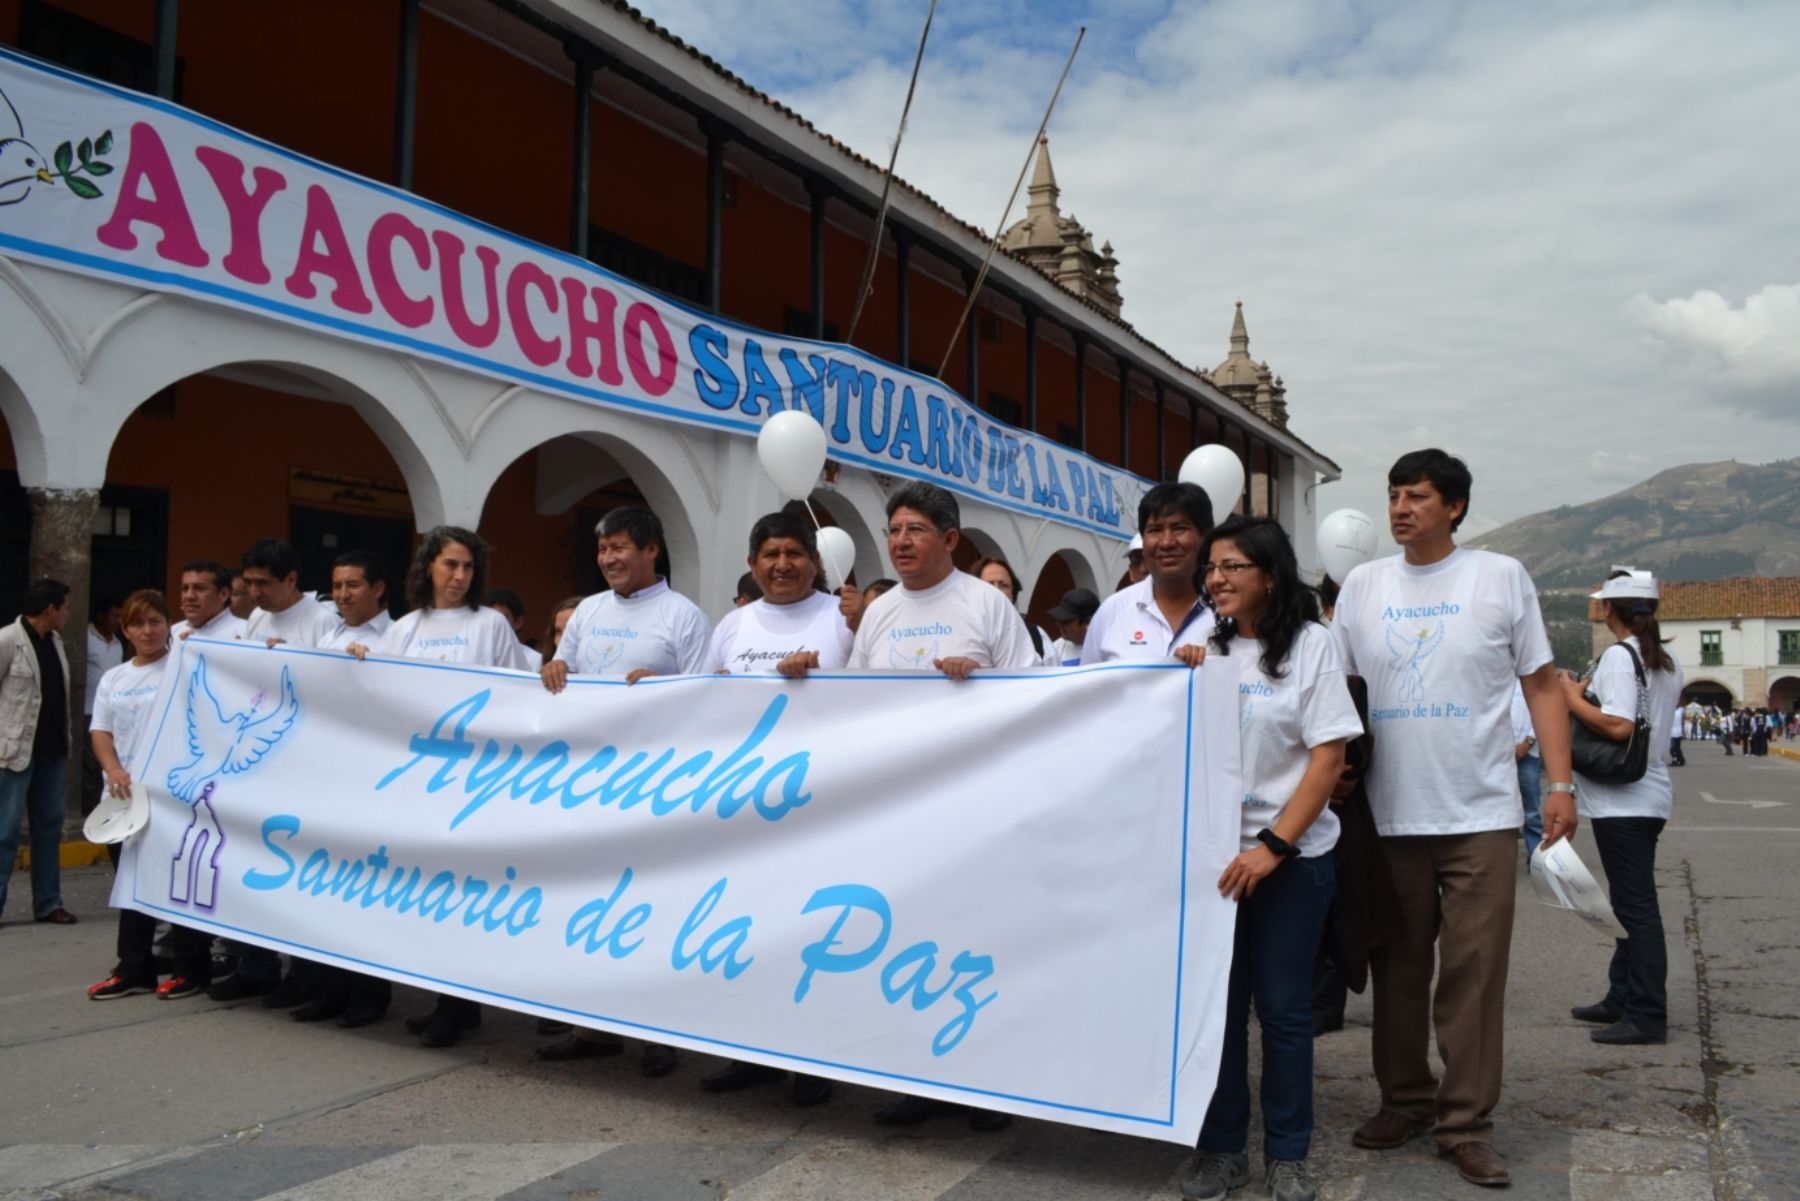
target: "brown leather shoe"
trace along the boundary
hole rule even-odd
[[[1440,1152],[1442,1156],[1454,1159],[1460,1175],[1465,1181],[1485,1187],[1501,1187],[1510,1185],[1510,1177],[1503,1158],[1490,1143],[1479,1141],[1467,1141]]]
[[[70,925],[77,924],[78,918],[65,908],[60,907],[55,910],[41,917],[34,919],[40,923],[47,923],[61,925]]]
[[[1363,1123],[1353,1132],[1352,1139],[1354,1145],[1365,1149],[1386,1150],[1400,1148],[1415,1135],[1424,1131],[1429,1124],[1415,1120],[1394,1111],[1382,1109]]]

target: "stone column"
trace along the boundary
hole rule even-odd
[[[81,722],[75,710],[82,707],[86,677],[85,632],[89,602],[92,531],[99,500],[99,490],[28,487],[27,494],[33,516],[27,572],[32,579],[51,577],[70,586],[70,617],[62,637],[69,664],[70,755],[66,794],[66,834],[78,834],[82,823],[81,804]]]

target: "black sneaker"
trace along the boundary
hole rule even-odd
[[[262,1002],[265,1007],[272,1009],[284,1009],[302,1005],[313,999],[314,993],[312,986],[289,975],[264,994]]]
[[[118,975],[114,975],[89,987],[86,991],[90,1000],[101,1001],[121,998],[127,996],[153,992],[153,986],[130,981]]]
[[[210,999],[223,1002],[234,1001],[265,995],[276,986],[274,981],[248,977],[239,973],[235,973],[211,985],[207,990],[207,994]]]

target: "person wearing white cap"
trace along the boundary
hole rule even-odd
[[[1574,1019],[1601,1024],[1590,1036],[1596,1042],[1612,1045],[1659,1044],[1665,1041],[1667,953],[1655,882],[1655,853],[1659,836],[1672,813],[1673,794],[1667,743],[1660,735],[1672,727],[1684,681],[1683,669],[1664,645],[1656,615],[1660,586],[1649,571],[1615,568],[1601,589],[1590,596],[1602,602],[1607,629],[1619,640],[1602,654],[1587,682],[1566,674],[1564,688],[1570,713],[1581,724],[1609,741],[1626,742],[1633,736],[1641,686],[1645,689],[1650,738],[1647,768],[1640,779],[1627,783],[1578,778],[1580,812],[1591,821],[1614,911],[1628,937],[1616,940],[1605,998],[1571,1010]]]
[[[1125,554],[1127,565],[1126,577],[1123,583],[1119,585],[1119,590],[1141,583],[1149,575],[1149,567],[1145,558],[1143,535],[1139,533],[1134,534],[1127,547]]]

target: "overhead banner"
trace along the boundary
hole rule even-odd
[[[636,683],[575,678],[556,696],[527,674],[190,639],[175,649],[135,773],[151,794],[150,824],[127,844],[112,902],[222,935],[489,1004],[733,1058],[1067,1123],[1192,1144],[1215,1084],[1236,908],[1213,887],[1238,842],[1236,682],[1228,666],[1122,665],[949,680],[926,674],[826,673],[799,682],[752,676],[657,677]]]
[[[997,422],[940,383],[846,346],[778,336],[692,309],[581,260],[232,129],[184,108],[0,50],[0,250],[63,268],[219,303],[592,403],[753,436],[774,412],[804,408],[825,426],[832,458],[892,475],[929,480],[988,503],[1103,534],[1128,537],[1145,480],[1053,441]]]

